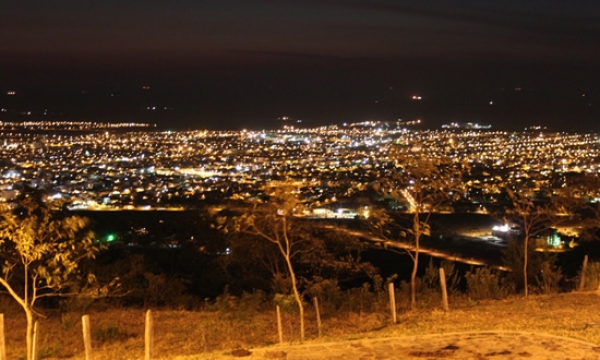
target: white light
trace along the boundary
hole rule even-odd
[[[494,232],[495,231],[508,232],[510,230],[509,226],[505,224],[506,225],[499,226],[497,225],[493,227]]]

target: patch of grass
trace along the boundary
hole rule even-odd
[[[72,313],[68,312],[70,313],[64,313],[60,314],[61,320],[60,319],[62,328],[64,331],[68,331],[78,324],[80,322],[80,318],[81,317],[76,314]]]
[[[93,340],[103,344],[106,343],[111,343],[127,338],[127,335],[122,333],[118,326],[114,325],[107,326],[109,327],[96,328],[92,330],[92,338]]]
[[[401,302],[398,308],[398,324],[391,324],[388,310],[378,312],[339,310],[323,316],[323,338],[317,338],[316,318],[312,307],[307,307],[306,318],[306,333],[308,342],[321,342],[470,331],[523,331],[564,336],[599,344],[600,338],[600,314],[597,310],[600,299],[600,292],[574,292],[552,295],[538,295],[525,299],[521,297],[511,297],[501,300],[473,300],[464,295],[450,297],[450,312],[443,312],[439,303],[429,302],[427,306],[420,302],[418,311],[412,312],[408,311],[409,304]],[[221,311],[179,311],[167,310],[154,312],[156,357],[207,358],[218,358],[217,353],[234,349],[263,347],[278,343],[276,315],[274,309],[253,311],[231,308],[232,312],[240,311],[237,315],[228,314]],[[140,358],[144,355],[144,311],[137,309],[115,309],[90,313],[92,334],[95,341],[93,358],[112,360]],[[41,338],[45,340],[46,353],[56,358],[72,357],[76,359],[83,359],[83,346],[80,324],[64,327],[61,316],[53,316],[40,320]],[[24,353],[25,317],[19,313],[7,317],[5,327],[16,330],[7,333],[8,358],[17,358]],[[299,340],[298,315],[283,313],[284,342],[296,344]]]
[[[52,344],[44,343],[39,347],[38,356],[37,358],[39,359],[56,358],[60,353],[60,348],[56,345],[58,344]]]

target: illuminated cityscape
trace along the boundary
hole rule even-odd
[[[561,191],[568,179],[583,174],[597,174],[600,170],[600,136],[593,134],[577,134],[530,132],[513,133],[492,131],[458,130],[416,130],[365,126],[329,127],[264,131],[140,131],[139,128],[154,128],[152,124],[24,123],[28,129],[45,129],[51,126],[77,131],[52,132],[14,131],[13,123],[2,123],[0,142],[2,167],[0,200],[13,201],[21,192],[33,189],[42,191],[49,196],[66,200],[73,209],[107,210],[130,209],[171,209],[194,208],[205,202],[212,203],[229,200],[252,200],[260,197],[263,185],[275,181],[295,183],[301,200],[314,209],[325,207],[335,212],[337,208],[357,209],[372,202],[367,190],[376,182],[397,167],[397,155],[418,158],[449,158],[462,172],[462,192],[453,194],[454,208],[445,211],[485,213],[502,202],[502,189],[508,188],[532,198],[547,199]],[[599,193],[583,193],[575,195],[593,199],[599,198]],[[408,197],[402,207],[411,208]]]

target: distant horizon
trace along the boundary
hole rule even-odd
[[[357,122],[350,122],[319,124],[310,124],[305,122],[297,123],[291,122],[286,124],[275,120],[265,126],[250,125],[235,128],[231,127],[211,127],[179,125],[143,121],[143,119],[133,120],[122,119],[113,121],[97,120],[79,120],[71,118],[36,119],[32,118],[18,119],[5,119],[0,117],[0,122],[10,123],[61,122],[108,124],[131,124],[132,126],[127,126],[104,128],[96,128],[76,130],[68,130],[59,128],[51,129],[16,129],[16,131],[40,131],[44,132],[63,131],[127,131],[131,130],[138,131],[157,131],[161,132],[170,131],[275,131],[312,130],[334,126],[341,130],[359,122],[368,121],[378,121],[392,124],[396,121],[388,120],[367,119]],[[566,133],[579,134],[593,134],[600,133],[600,130],[576,130],[558,129],[540,124],[535,124],[519,127],[511,127],[504,125],[497,126],[492,123],[466,121],[457,123],[461,126],[454,128],[446,128],[442,126],[451,124],[449,123],[431,125],[424,122],[420,124],[401,126],[400,129],[411,131],[447,131],[514,132]],[[465,128],[466,124],[476,124],[484,126],[492,126],[489,128]],[[0,127],[0,132],[8,132]]]
[[[421,119],[427,126],[436,127],[453,122],[476,122],[491,125],[495,128],[516,130],[538,124],[560,131],[600,131],[600,79],[595,82],[600,73],[582,66],[566,67],[559,64],[543,66],[539,64],[507,64],[467,62],[446,64],[433,62],[416,65],[377,61],[364,63],[353,62],[305,64],[291,61],[288,63],[275,62],[253,66],[223,65],[223,69],[208,67],[205,72],[195,67],[175,69],[176,73],[157,71],[146,81],[133,73],[105,70],[89,74],[84,70],[47,68],[34,85],[27,85],[31,79],[19,77],[20,71],[3,74],[5,81],[0,78],[0,120],[69,119],[80,121],[126,121],[149,122],[180,128],[237,129],[271,127],[279,116],[302,120],[305,126],[318,126],[374,120],[388,121]],[[94,80],[104,74],[105,80]],[[36,74],[28,70],[29,77]]]
[[[301,119],[310,126],[369,120],[421,119],[432,128],[451,122],[488,122],[496,128],[517,129],[540,124],[559,131],[599,131],[600,127],[600,2],[546,0],[489,2],[428,0],[418,2],[387,0],[357,1],[324,0],[274,1],[270,0],[192,1],[105,1],[101,2],[24,0],[0,3],[0,105],[0,118],[8,119],[22,116],[61,116],[79,120],[155,122],[176,128],[236,129],[269,127],[281,115]],[[411,96],[421,96],[421,101],[413,101]]]

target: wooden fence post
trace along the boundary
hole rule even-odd
[[[439,269],[440,284],[441,286],[442,296],[443,310],[447,312],[449,311],[448,300],[445,272],[442,266]]]
[[[583,265],[582,266],[580,282],[579,287],[579,291],[583,291],[585,286],[585,280],[588,262],[588,257],[587,253],[584,257]]]
[[[89,315],[83,315],[82,318],[82,327],[84,344],[85,358],[87,360],[92,360],[92,352],[91,335],[91,331]]]
[[[280,344],[284,343],[283,342],[283,333],[282,326],[281,313],[279,305],[276,306],[277,321],[279,340]]]
[[[390,304],[390,309],[392,317],[392,323],[396,325],[397,319],[397,315],[395,297],[395,291],[393,282],[390,282],[388,285],[389,298]]]
[[[153,358],[154,348],[153,350],[154,342],[154,327],[152,314],[151,310],[147,310],[146,314],[145,329],[145,360],[149,360]]]
[[[37,345],[38,333],[38,323],[36,320],[34,323],[33,333],[32,350],[32,360],[37,360],[38,356],[37,358],[38,347]]]
[[[318,330],[318,337],[321,337],[322,335],[322,326],[320,312],[318,299],[316,296],[313,298],[316,315]]]
[[[4,315],[0,313],[0,360],[7,360],[6,357],[6,346],[5,342],[4,321]]]

